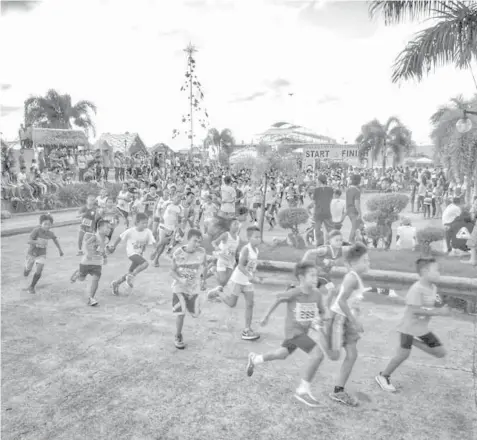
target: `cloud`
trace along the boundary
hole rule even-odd
[[[3,84],[0,84],[0,89],[1,91],[5,91],[9,90],[12,86],[12,84],[5,83],[1,83]]]
[[[269,88],[273,90],[279,90],[285,87],[289,87],[291,86],[291,82],[285,79],[281,78],[277,78],[268,84]]]
[[[253,101],[261,97],[263,97],[267,95],[267,92],[263,91],[259,92],[256,92],[250,95],[234,99],[228,102],[234,103],[247,102]]]
[[[1,5],[1,16],[6,15],[13,12],[27,13],[34,9],[40,5],[41,1],[10,1],[8,0],[4,1],[2,0]]]
[[[21,106],[15,106],[3,105],[1,106],[0,107],[0,113],[2,117],[5,116],[7,116],[13,113],[15,113],[21,110],[22,110],[23,107]]]
[[[330,103],[340,101],[341,99],[340,97],[333,95],[324,95],[324,96],[320,98],[315,102],[319,105],[329,104]]]

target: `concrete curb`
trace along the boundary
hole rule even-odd
[[[40,211],[27,212],[21,213],[11,213],[12,217],[11,218],[21,217],[32,216],[38,217],[43,214],[51,214],[67,212],[74,212],[79,210],[80,206],[76,207],[73,207],[54,210],[48,211],[44,210]]]
[[[369,285],[373,287],[383,287],[383,285],[391,289],[407,288],[411,286],[418,278],[417,274],[393,271],[371,270],[363,276],[363,280]],[[449,295],[466,299],[477,299],[477,273],[475,279],[447,276],[442,276],[438,284],[439,291],[444,295]],[[257,268],[262,271],[267,272],[273,271],[278,272],[292,273],[296,263],[277,261],[271,261],[259,260]],[[344,267],[334,267],[331,273],[332,279],[339,280],[343,278],[347,271]]]
[[[1,230],[1,234],[0,235],[2,238],[5,237],[9,237],[17,235],[26,234],[31,232],[34,227],[35,226],[30,226],[26,227],[18,228],[7,230]],[[72,220],[55,223],[52,226],[52,228],[57,228],[69,226],[79,224],[80,220],[78,219],[74,219],[76,220]]]

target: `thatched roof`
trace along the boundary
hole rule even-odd
[[[52,129],[46,128],[29,128],[22,133],[22,139],[30,139],[35,145],[50,146],[56,146],[56,145],[69,147],[76,146],[89,146],[88,140],[84,132],[80,130]]]
[[[149,149],[150,153],[164,153],[169,154],[173,153],[173,150],[167,145],[163,143],[157,143]]]
[[[139,153],[148,153],[147,149],[143,142],[137,133],[114,134],[108,133],[103,133],[100,137],[95,143],[94,148],[97,149],[103,149],[109,147],[113,148],[113,152],[117,152],[124,153],[126,149],[128,154],[133,155]]]

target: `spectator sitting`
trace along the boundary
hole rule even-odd
[[[2,198],[9,200],[14,197],[16,197],[16,193],[18,190],[17,186],[15,185],[11,182],[9,172],[6,170],[2,172],[1,189],[2,187]],[[19,192],[18,195],[20,195]]]
[[[20,189],[20,190],[24,190],[27,192],[31,199],[33,199],[33,188],[28,185],[27,177],[26,172],[26,167],[23,166],[17,174],[17,183]]]
[[[470,250],[471,255],[470,256],[470,260],[464,261],[465,263],[470,264],[477,267],[477,196],[475,196],[471,210],[471,215],[474,222],[474,226],[470,237],[467,241],[467,246]]]
[[[404,217],[401,222],[401,225],[397,229],[396,243],[397,249],[414,249],[416,245],[416,228],[412,226],[410,218]]]

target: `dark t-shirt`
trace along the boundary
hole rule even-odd
[[[48,240],[52,240],[56,239],[56,235],[52,231],[46,230],[40,227],[36,227],[30,234],[30,240],[36,240],[38,244],[34,245],[30,245],[29,249],[28,254],[36,257],[46,255],[47,251]]]
[[[361,194],[360,189],[354,186],[351,186],[347,189],[346,194],[346,213],[349,214],[358,214],[358,211],[356,207],[356,201],[360,201]]]
[[[333,189],[327,185],[323,187],[319,187],[314,190],[314,197],[313,197],[315,205],[314,215],[316,219],[322,220],[327,219],[331,219],[331,214],[330,207],[331,201],[333,197]]]

